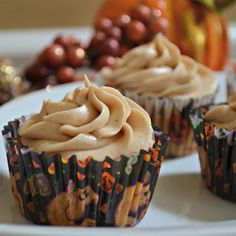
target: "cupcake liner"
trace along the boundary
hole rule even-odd
[[[190,154],[196,151],[196,145],[194,141],[194,137],[193,133],[189,119],[189,114],[190,110],[198,107],[201,105],[206,105],[212,103],[214,99],[214,95],[210,96],[206,96],[198,99],[170,99],[166,98],[146,97],[123,89],[122,93],[126,96],[133,100],[144,108],[149,114],[152,120],[153,125],[159,128],[170,136],[170,142],[167,149],[166,154],[167,157],[176,157],[185,156]]]
[[[136,225],[144,216],[152,197],[168,142],[168,136],[158,131],[154,131],[155,142],[152,148],[148,151],[140,150],[139,155],[131,157],[121,156],[120,160],[113,160],[107,156],[103,162],[96,161],[96,157],[89,156],[85,160],[81,161],[77,160],[75,155],[67,159],[63,158],[60,154],[50,156],[45,153],[36,153],[31,149],[21,145],[17,132],[20,125],[26,119],[23,117],[12,122],[9,122],[2,132],[4,137],[8,161],[12,191],[13,195],[22,214],[29,220],[37,224],[54,225],[93,226],[116,226],[120,227]]]
[[[236,130],[230,131],[226,129],[222,128],[216,128],[214,124],[208,122],[203,118],[206,113],[213,105],[210,106],[203,106],[197,109],[193,110],[190,114],[190,118],[196,142],[198,147],[198,151],[201,169],[201,173],[205,183],[208,189],[220,197],[232,201],[236,202]]]

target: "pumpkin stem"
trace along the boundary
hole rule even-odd
[[[235,0],[194,0],[192,1],[198,2],[204,5],[210,9],[220,12],[221,11],[225,8],[232,4],[236,2]]]

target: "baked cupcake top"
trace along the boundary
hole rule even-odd
[[[154,144],[153,131],[150,119],[145,110],[131,100],[123,96],[120,92],[113,88],[107,87],[97,87],[93,85],[86,79],[84,88],[78,88],[66,95],[64,99],[58,102],[45,101],[40,112],[29,119],[19,128],[18,133],[21,139],[22,144],[27,146],[38,152],[44,151],[49,154],[53,154],[60,153],[63,157],[67,158],[75,154],[79,160],[85,159],[89,156],[93,156],[96,160],[103,161],[107,155],[113,159],[123,155],[130,156],[137,155],[141,149],[147,150]]]
[[[193,98],[198,98],[214,94],[217,86],[217,82],[212,73],[208,68],[196,62],[189,57],[182,55],[177,47],[161,34],[158,34],[152,42],[135,48],[127,52],[122,58],[118,58],[114,67],[112,68],[105,68],[100,72],[105,79],[105,84],[112,86],[121,90],[127,90],[139,93],[145,96],[157,97],[180,98],[178,99]]]
[[[232,130],[236,129],[236,97],[235,95],[229,97],[229,101],[228,104],[224,105],[220,105],[216,106],[208,111],[205,116],[205,120],[211,122],[218,128],[225,128],[231,131]]]

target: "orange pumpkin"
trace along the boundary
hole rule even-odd
[[[228,58],[228,45],[227,24],[224,16],[217,13],[216,11],[209,7],[196,1],[190,0],[181,0],[177,1],[169,0],[128,0],[124,1],[116,0],[107,0],[98,12],[96,20],[105,17],[113,19],[123,14],[128,14],[133,7],[138,4],[142,4],[146,5],[152,9],[158,9],[161,13],[161,17],[166,19],[169,23],[168,29],[164,32],[168,38],[178,46],[182,53],[190,56],[214,70],[220,70],[224,68]]]

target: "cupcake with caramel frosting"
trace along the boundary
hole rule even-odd
[[[133,49],[126,53],[122,58],[118,58],[115,65],[112,69],[108,68],[104,68],[101,73],[104,80],[107,85],[117,88],[124,94],[138,103],[148,112],[151,117],[153,124],[159,127],[166,132],[170,134],[171,138],[171,142],[168,149],[169,156],[180,156],[189,154],[194,150],[193,137],[188,119],[188,110],[199,105],[203,105],[212,102],[217,86],[217,82],[212,73],[208,68],[196,62],[189,57],[182,55],[177,47],[161,34],[155,37],[153,41],[149,43]]]
[[[153,130],[149,116],[143,108],[128,98],[123,96],[118,90],[110,87],[97,87],[85,79],[85,87],[76,89],[65,96],[61,101],[55,102],[49,100],[44,102],[40,112],[26,119],[24,117],[8,123],[4,128],[3,133],[7,154],[13,195],[22,214],[29,220],[37,224],[76,226],[116,226],[120,227],[135,225],[144,217],[153,193],[168,142],[168,137],[160,132]]]
[[[196,143],[197,143],[202,175],[206,185],[213,193],[225,199],[236,202],[236,191],[234,182],[236,173],[236,161],[235,157],[236,143],[236,96],[231,96],[227,104],[204,106],[194,110],[190,114],[190,119],[194,131]]]

